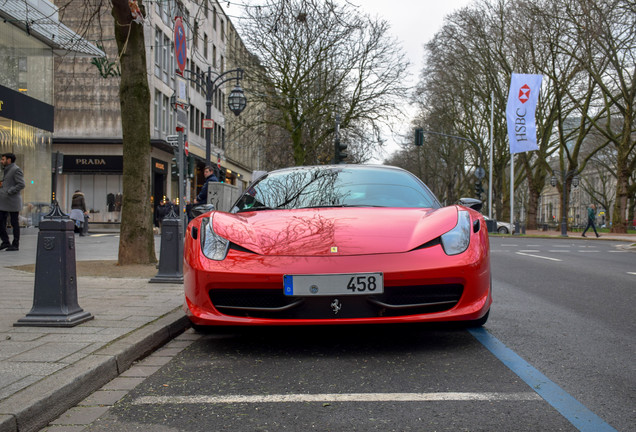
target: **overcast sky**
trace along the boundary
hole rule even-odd
[[[469,5],[474,0],[350,0],[352,4],[358,5],[372,16],[376,15],[388,21],[391,25],[391,30],[394,35],[402,44],[412,65],[412,72],[417,76],[422,66],[423,50],[423,44],[430,40],[443,24],[444,17],[458,9]]]
[[[406,53],[411,64],[409,85],[415,85],[422,66],[423,56],[423,44],[430,40],[435,33],[440,29],[444,21],[444,17],[458,9],[470,5],[474,0],[346,0],[355,5],[360,6],[361,10],[373,16],[378,16],[389,22],[391,26],[391,33],[401,44]],[[398,137],[390,136],[387,130],[387,138],[392,152],[399,147],[396,142]],[[260,0],[243,0],[243,4],[254,5],[260,4]],[[230,16],[238,12],[236,8],[227,8],[221,3],[226,11]],[[408,132],[408,120],[400,132]],[[412,116],[416,113],[412,108],[408,114]]]

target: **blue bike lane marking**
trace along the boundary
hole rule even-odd
[[[580,431],[585,432],[616,432],[616,430],[566,392],[509,348],[483,328],[468,329],[470,333],[496,357],[518,376]]]

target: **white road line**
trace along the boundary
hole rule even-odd
[[[516,244],[503,244],[500,246],[505,247],[518,247],[518,245]]]
[[[553,253],[569,253],[572,251],[568,250],[548,250],[548,252]]]
[[[547,257],[536,255],[523,253],[521,252],[516,252],[516,254],[532,257],[548,260],[557,261],[561,261],[563,260],[559,259]]]
[[[237,395],[215,396],[200,395],[186,396],[145,396],[135,399],[131,404],[136,405],[187,404],[217,404],[240,403],[294,403],[317,402],[416,402],[439,401],[530,401],[541,400],[540,396],[533,392],[506,393],[496,392],[485,392],[481,393],[469,392],[443,392],[441,393],[355,393],[333,394],[285,394],[263,395]]]
[[[636,275],[636,272],[627,272],[627,274],[634,275]]]
[[[601,251],[597,250],[580,250],[577,252],[582,253],[598,253]]]

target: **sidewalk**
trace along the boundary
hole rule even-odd
[[[594,234],[594,230],[588,230],[584,239],[581,231],[567,231],[567,237],[561,236],[561,231],[553,230],[548,231],[534,230],[527,230],[525,236],[545,237],[556,238],[580,239],[583,240],[615,240],[636,243],[636,234],[625,234],[603,233],[599,233],[600,237],[597,239]],[[520,237],[524,237],[523,233]],[[516,237],[516,234],[511,237]]]
[[[148,279],[92,277],[77,277],[78,303],[83,310],[92,314],[94,319],[70,328],[42,327],[14,327],[13,323],[27,314],[33,306],[34,274],[7,268],[11,266],[35,263],[38,230],[31,228],[22,231],[20,252],[0,251],[0,266],[3,270],[0,287],[0,432],[36,431],[130,367],[133,362],[149,354],[186,329],[190,325],[181,308],[183,301],[183,284],[148,283]],[[117,260],[118,238],[112,234],[76,237],[76,260]],[[156,250],[159,251],[159,237],[156,237]]]

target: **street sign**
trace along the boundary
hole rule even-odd
[[[184,152],[187,157],[189,154],[189,146],[188,141],[185,141],[184,144]]]
[[[475,171],[475,177],[481,180],[482,179],[485,177],[485,169],[482,167],[478,167]]]
[[[168,135],[167,137],[166,135],[166,140],[173,148],[177,148],[178,146],[178,135]]]
[[[214,120],[210,119],[202,119],[202,128],[207,129],[214,129]]]
[[[176,115],[177,125],[184,128],[187,126],[188,118],[186,110],[182,108],[179,106],[177,106],[176,111]]]
[[[176,88],[175,95],[177,104],[181,104],[184,105],[188,103],[187,88],[187,83],[185,78],[179,75],[176,75]]]
[[[175,57],[177,62],[178,68],[182,75],[186,67],[187,50],[186,45],[186,35],[181,16],[175,18],[174,35]]]

